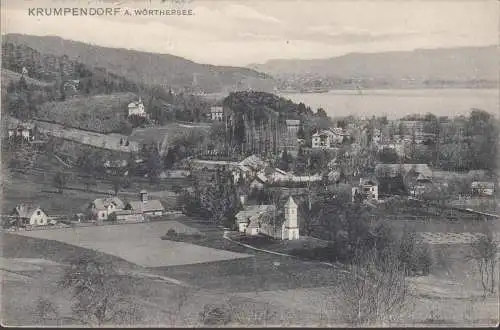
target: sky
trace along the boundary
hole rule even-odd
[[[306,0],[115,0],[2,0],[1,33],[19,33],[37,35],[51,35],[98,45],[177,55],[197,62],[219,65],[245,66],[251,63],[263,63],[271,59],[304,59],[336,57],[353,52],[376,52],[455,47],[497,45],[499,41],[500,0],[368,0]],[[166,9],[180,8],[193,11],[191,16],[131,16],[121,15],[113,17],[68,16],[64,17],[36,17],[28,15],[28,8],[47,8],[64,7],[102,7]]]

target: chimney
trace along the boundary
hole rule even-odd
[[[140,198],[141,202],[146,203],[148,200],[148,194],[146,190],[141,190],[139,194],[140,194]]]

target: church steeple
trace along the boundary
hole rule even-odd
[[[285,216],[286,226],[289,228],[296,228],[297,226],[297,211],[298,207],[294,200],[292,196],[290,196],[287,201],[284,207],[285,209]]]

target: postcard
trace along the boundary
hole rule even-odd
[[[429,1],[334,0],[4,0],[1,5],[1,179],[0,273],[1,319],[2,326],[99,327],[474,327],[499,325],[500,188],[499,184],[500,82],[499,48],[500,0]]]

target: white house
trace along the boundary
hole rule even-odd
[[[212,106],[210,109],[210,119],[213,121],[219,121],[219,122],[223,121],[224,117],[224,113],[223,108],[222,106]]]
[[[487,182],[474,181],[471,185],[471,190],[473,195],[484,196],[492,196],[494,193],[495,188],[495,184],[492,182]]]
[[[25,142],[33,141],[35,138],[35,126],[33,123],[29,122],[20,122],[16,124],[9,124],[8,129],[8,135],[9,139],[13,139],[21,141],[27,141]]]
[[[359,184],[356,186],[352,187],[352,201],[354,201],[356,193],[357,194],[361,194],[364,200],[372,200],[377,201],[378,199],[378,182],[376,179],[372,178],[360,178]]]
[[[142,101],[140,97],[139,100],[134,102],[129,103],[128,108],[128,116],[135,116],[146,117],[147,115]]]
[[[312,148],[332,148],[336,145],[342,143],[344,136],[342,128],[332,128],[334,129],[322,130],[317,132],[312,135]]]
[[[119,210],[123,210],[125,205],[118,197],[109,197],[107,198],[100,198],[96,199],[91,203],[90,208],[91,218],[97,220],[108,220],[109,215]]]
[[[22,226],[26,225],[37,226],[42,226],[48,224],[48,217],[44,211],[40,207],[36,206],[30,206],[25,204],[21,204],[16,206],[10,214],[17,223]]]

